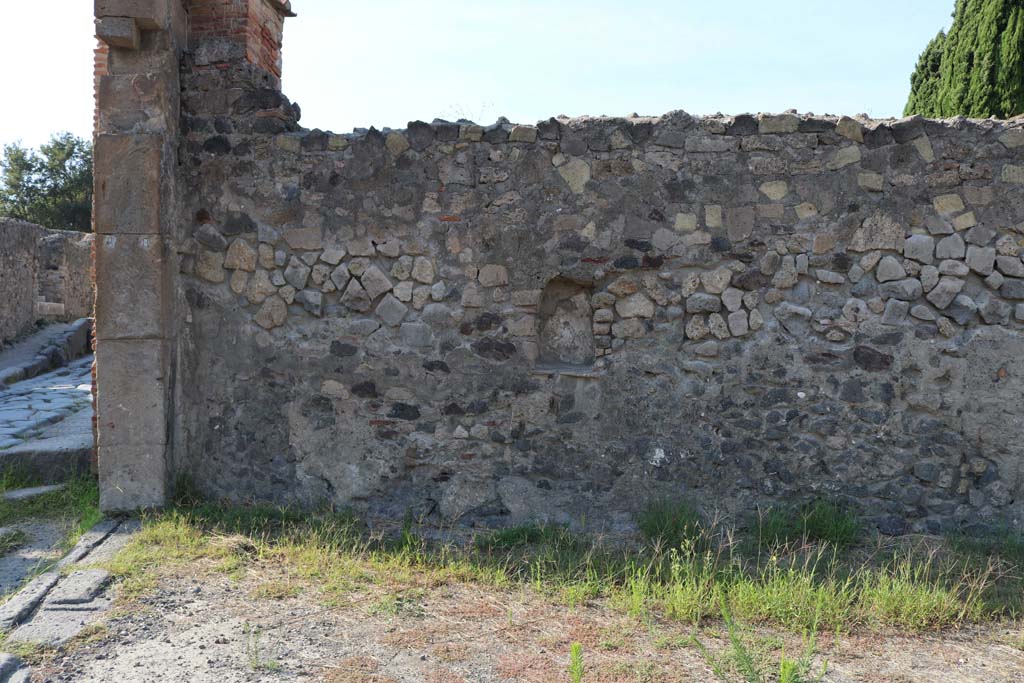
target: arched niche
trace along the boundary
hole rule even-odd
[[[538,362],[545,366],[589,366],[594,363],[596,349],[593,331],[593,313],[591,305],[591,287],[562,277],[556,277],[547,283],[542,293],[538,313],[538,339],[539,349]]]

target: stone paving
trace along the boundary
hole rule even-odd
[[[83,410],[91,410],[91,367],[94,356],[88,355],[73,361],[66,366],[31,379],[22,381],[7,387],[0,387],[0,456],[6,450],[41,436],[47,428]]]
[[[138,520],[104,519],[87,531],[64,557],[57,560],[60,550],[58,541],[64,530],[51,534],[48,540],[42,538],[39,527],[51,522],[47,520],[30,520],[14,526],[26,533],[30,540],[26,547],[0,560],[0,576],[8,582],[3,587],[4,594],[16,585],[24,585],[0,604],[0,631],[7,633],[6,642],[36,646],[60,647],[78,635],[88,626],[100,622],[112,604],[115,596],[109,572],[95,565],[111,560],[140,528]],[[23,665],[17,656],[0,652],[0,683],[27,683],[32,680],[30,667]],[[21,497],[43,493],[50,487],[38,487],[31,490],[24,490]],[[6,559],[18,554],[32,562],[4,563]],[[48,570],[31,577],[35,572],[44,568]],[[43,549],[42,542],[51,544]]]

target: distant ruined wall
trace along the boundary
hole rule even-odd
[[[27,331],[36,322],[36,287],[38,263],[38,238],[42,230],[39,226],[12,219],[0,218],[0,299],[4,302],[0,309],[0,343],[6,342]]]
[[[31,330],[37,320],[57,320],[68,321],[91,316],[93,293],[91,282],[91,251],[92,235],[72,231],[52,230],[30,223],[14,219],[0,218],[0,300],[4,301],[0,309],[0,344],[9,341]]]
[[[183,65],[174,227],[165,259],[173,265],[174,391],[166,479],[182,473],[212,497],[310,505],[327,502],[396,517],[408,512],[435,522],[515,523],[533,519],[623,527],[652,495],[677,495],[742,518],[758,504],[791,503],[817,496],[850,502],[887,534],[1024,518],[1024,261],[1024,121],[880,121],[787,114],[696,118],[679,111],[657,118],[553,119],[534,125],[413,122],[407,129],[339,135],[298,127],[298,110],[277,90],[277,74],[247,59],[209,68],[203,41],[192,38]]]
[[[37,312],[41,318],[69,321],[91,316],[95,297],[92,281],[92,261],[93,235],[61,230],[46,230],[39,240],[39,260],[38,273]]]

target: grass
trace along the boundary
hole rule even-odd
[[[271,600],[290,597],[303,586],[326,604],[345,604],[363,589],[376,591],[371,613],[405,616],[423,615],[416,588],[451,582],[475,582],[498,587],[534,590],[571,607],[598,600],[645,621],[664,619],[697,625],[719,622],[725,616],[746,623],[781,627],[800,634],[815,628],[837,630],[898,628],[918,633],[1018,616],[1011,596],[1024,589],[1019,569],[1001,558],[964,555],[940,540],[864,541],[841,549],[828,541],[759,545],[752,555],[741,552],[746,543],[709,525],[694,526],[679,508],[663,507],[649,518],[663,532],[639,547],[607,543],[558,527],[528,526],[483,534],[472,543],[426,542],[409,523],[395,536],[371,533],[351,514],[327,510],[307,514],[296,510],[190,504],[145,519],[142,531],[108,567],[125,581],[123,590],[130,596],[150,589],[162,573],[188,562],[229,574],[269,569],[275,577],[261,589]],[[680,545],[668,548],[666,538],[674,538]]]
[[[0,557],[3,557],[24,544],[28,537],[23,531],[15,529],[6,529],[0,536]]]
[[[534,524],[526,525],[497,530],[490,533],[477,536],[474,540],[475,545],[479,550],[490,551],[516,548],[543,543],[556,539],[562,531],[559,527],[554,527]]]
[[[814,627],[805,635],[802,653],[795,658],[786,655],[784,647],[776,658],[773,652],[776,644],[772,642],[751,643],[743,634],[741,628],[732,617],[724,603],[721,608],[728,635],[728,646],[723,653],[716,655],[697,640],[697,646],[716,677],[727,683],[820,683],[827,671],[827,660],[816,672],[814,664],[817,646],[817,631]]]
[[[0,526],[7,526],[29,518],[62,518],[68,523],[68,530],[62,544],[68,548],[77,541],[82,534],[102,519],[102,514],[99,509],[99,495],[97,483],[92,476],[79,476],[68,481],[63,489],[43,494],[24,500],[13,501],[0,498]],[[10,469],[0,472],[0,496],[6,492],[40,485],[36,481],[16,471]],[[11,549],[6,538],[0,541],[0,552],[7,552]],[[15,540],[19,543],[23,541],[24,537]]]
[[[757,526],[758,530],[757,542],[763,548],[771,548],[779,545],[800,542],[826,543],[836,548],[843,549],[853,545],[862,537],[862,527],[855,514],[850,510],[831,501],[818,500],[800,507],[776,507],[758,512]]]
[[[387,594],[371,606],[370,611],[374,614],[396,617],[421,617],[425,613],[420,603],[423,596],[421,589]]]
[[[266,656],[262,644],[262,633],[259,627],[246,623],[243,628],[243,634],[245,637],[245,649],[247,662],[250,669],[256,672],[272,672],[279,671],[281,667],[280,663]]]
[[[583,651],[581,643],[575,642],[570,645],[570,660],[568,668],[569,679],[571,683],[582,683],[585,675],[585,668],[583,660]]]
[[[684,545],[702,549],[710,539],[701,516],[696,507],[687,501],[662,498],[654,501],[643,509],[637,516],[637,527],[645,539],[656,548],[678,548]]]

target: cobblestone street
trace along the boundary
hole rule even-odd
[[[42,435],[47,428],[84,410],[91,411],[91,384],[90,373],[93,357],[88,355],[52,372],[5,387],[0,387],[0,453]]]

